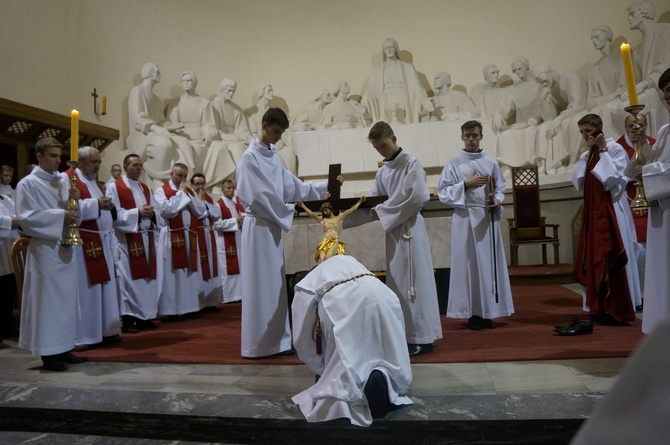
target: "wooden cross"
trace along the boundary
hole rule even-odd
[[[340,198],[341,184],[336,178],[341,174],[341,164],[329,164],[328,186],[329,198],[325,200],[313,201],[304,201],[306,207],[313,211],[319,211],[322,204],[329,201],[337,211],[345,210],[351,207],[358,202],[359,198]],[[367,197],[365,201],[358,208],[371,208],[389,198],[386,196],[377,196],[373,197]],[[297,206],[297,211],[303,211],[301,207]]]
[[[90,258],[95,259],[101,256],[102,256],[102,250],[101,245],[95,242],[91,242],[86,246],[85,250],[85,254],[87,258]]]

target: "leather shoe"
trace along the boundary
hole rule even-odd
[[[122,333],[138,333],[140,330],[137,324],[137,320],[135,317],[128,315],[124,315],[120,318],[122,318]]]
[[[88,358],[83,356],[76,356],[71,353],[71,352],[67,352],[59,355],[60,360],[66,363],[71,364],[77,364],[84,363],[88,361]]]
[[[566,326],[562,326],[554,329],[556,333],[561,336],[572,336],[588,334],[592,334],[593,330],[593,323],[589,320],[582,320],[575,318]]]
[[[565,324],[560,324],[554,325],[554,328],[557,329],[563,329],[568,327],[569,325],[578,321],[584,323],[586,323],[590,320],[582,320],[578,318],[580,317],[575,316],[569,323]]]
[[[477,331],[482,329],[482,323],[483,319],[479,316],[473,316],[468,319],[467,324],[467,328],[471,329],[472,330],[477,330]]]
[[[150,320],[147,320],[137,319],[136,322],[138,328],[141,329],[155,329],[159,326]]]
[[[60,372],[68,370],[68,366],[61,358],[61,354],[57,354],[55,355],[43,356],[41,357],[43,364],[43,368],[49,371]]]
[[[490,319],[486,319],[482,318],[481,323],[481,327],[487,329],[493,329],[497,328],[497,325]]]
[[[371,373],[364,387],[364,393],[366,397],[372,418],[375,419],[383,418],[392,410],[393,406],[389,399],[388,390],[388,384],[382,372],[376,369],[371,372]]]
[[[433,344],[408,344],[408,351],[410,357],[416,357],[422,355],[427,354],[433,351]]]
[[[292,347],[288,350],[285,350],[274,355],[276,356],[293,356],[296,354],[296,350]]]

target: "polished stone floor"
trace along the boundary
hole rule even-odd
[[[417,434],[415,443],[567,443],[581,421],[589,416],[616,379],[625,362],[626,358],[484,363],[413,364],[413,384],[409,395],[415,404],[391,413],[368,428],[358,428],[339,421],[322,424],[307,424],[290,398],[313,383],[314,377],[305,365],[179,365],[128,363],[89,363],[71,365],[68,372],[54,373],[43,370],[39,359],[17,348],[15,339],[6,340],[0,346],[0,444],[145,444],[150,445],[202,443],[335,443],[345,434],[366,438],[366,443],[401,443],[399,433]],[[537,441],[519,439],[519,431],[535,430]],[[429,439],[428,429],[441,440]],[[542,440],[542,432],[556,433]]]

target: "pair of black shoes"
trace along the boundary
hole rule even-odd
[[[555,331],[558,335],[563,336],[572,336],[588,334],[593,334],[593,322],[590,320],[582,320],[577,317],[575,317],[571,322],[566,325],[555,325]]]
[[[494,329],[498,326],[490,319],[485,319],[480,316],[474,315],[468,319],[467,328],[474,330],[489,329]]]
[[[88,361],[88,357],[76,356],[69,352],[59,354],[51,355],[41,357],[43,364],[44,369],[51,371],[59,372],[68,370],[68,364],[77,364],[84,363]]]

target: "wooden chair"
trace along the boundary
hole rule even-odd
[[[514,218],[508,218],[509,225],[511,260],[511,266],[518,266],[518,252],[519,246],[541,244],[542,250],[542,264],[547,266],[547,244],[552,244],[554,249],[554,264],[559,264],[559,251],[558,224],[546,224],[545,218],[541,216],[538,171],[537,166],[512,167],[512,174]],[[551,236],[547,235],[547,228],[553,228]]]
[[[23,282],[24,277],[26,256],[30,238],[23,236],[14,242],[11,248],[11,258],[16,284],[16,299],[15,308],[19,310],[21,306]]]

